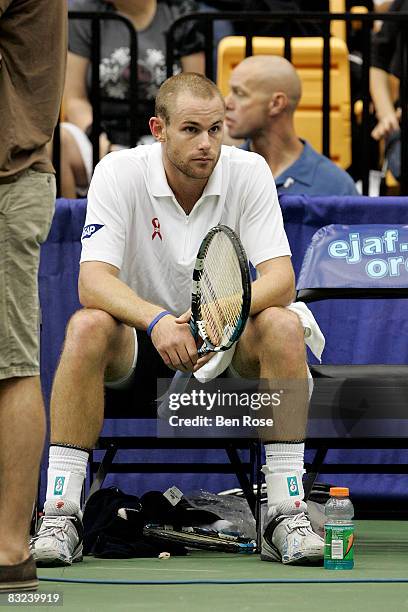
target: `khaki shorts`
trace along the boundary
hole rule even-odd
[[[51,174],[28,170],[21,175],[16,182],[0,184],[0,380],[16,377],[34,376],[39,374],[39,319],[38,274],[40,247],[47,237],[53,216],[55,201],[55,177]]]

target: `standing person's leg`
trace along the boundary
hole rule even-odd
[[[94,309],[83,309],[74,314],[68,325],[64,347],[54,381],[51,402],[51,440],[49,454],[48,481],[46,500],[44,508],[45,514],[32,541],[32,551],[38,565],[66,565],[82,560],[82,530],[80,502],[81,491],[86,472],[89,450],[93,448],[102,429],[104,412],[104,380],[119,380],[134,370],[137,354],[137,344],[134,330],[118,322],[106,312]]]
[[[280,406],[271,408],[274,424],[272,430],[268,428],[267,432],[259,432],[265,446],[266,463],[263,470],[267,487],[268,511],[262,547],[261,559],[289,563],[314,561],[323,559],[323,540],[313,532],[306,514],[307,508],[304,498],[302,479],[304,471],[304,444],[308,416],[309,390],[303,328],[296,314],[284,308],[268,308],[250,320],[235,353],[232,366],[240,375],[249,378],[259,378],[271,384],[274,391],[283,388]]]
[[[21,563],[29,557],[29,526],[37,491],[39,465],[45,436],[45,418],[39,376],[7,379],[0,381],[0,521],[0,565]]]
[[[45,433],[45,417],[39,377],[38,324],[38,270],[40,245],[48,234],[55,203],[55,178],[49,174],[27,171],[17,181],[0,185],[0,248],[2,253],[0,268],[0,505],[0,589],[13,588],[34,588],[37,584],[35,565],[29,555],[29,530],[38,483],[38,474]]]

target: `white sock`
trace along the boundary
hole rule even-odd
[[[304,471],[304,459],[305,443],[282,443],[278,442],[274,443],[265,444],[266,465],[270,468],[272,472],[276,472],[299,471]]]
[[[304,472],[304,443],[276,443],[265,444],[266,464],[262,469],[265,476],[265,480],[267,488],[268,511],[274,511],[274,508],[284,502],[288,502],[293,503],[294,508],[301,508],[300,503],[304,497],[304,493],[302,479]]]
[[[46,501],[44,509],[45,514],[66,515],[80,514],[80,502],[83,483],[85,478],[89,454],[85,451],[74,448],[61,446],[50,446]]]

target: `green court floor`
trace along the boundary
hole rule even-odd
[[[400,521],[356,521],[355,569],[350,571],[329,571],[319,567],[290,567],[275,563],[260,562],[259,557],[197,551],[186,557],[176,557],[165,560],[153,559],[107,560],[89,558],[68,568],[40,569],[40,592],[58,592],[63,594],[63,608],[52,607],[67,612],[73,610],[107,611],[116,610],[159,611],[229,611],[240,612],[256,610],[296,611],[323,610],[328,612],[347,611],[391,612],[408,610],[408,523]],[[165,581],[169,584],[123,585],[119,584],[65,583],[61,579],[124,581]],[[214,581],[235,581],[231,584],[221,584]],[[206,584],[190,583],[201,580],[210,581]],[[171,584],[177,581],[187,581],[191,584]],[[261,582],[274,579],[275,583]],[[51,583],[49,577],[57,581]]]

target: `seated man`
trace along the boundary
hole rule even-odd
[[[290,62],[279,56],[263,56],[259,55],[246,58],[231,72],[230,87],[231,91],[226,100],[226,124],[230,138],[247,139],[242,148],[259,153],[266,159],[274,177],[278,194],[333,195],[359,195],[351,177],[343,170],[339,168],[326,157],[318,153],[305,141],[298,138],[294,128],[294,113],[301,97],[301,83],[296,71]]]
[[[82,559],[82,535],[80,497],[89,451],[97,440],[103,424],[104,385],[121,386],[132,378],[137,360],[146,360],[164,376],[171,377],[174,369],[197,372],[213,355],[198,358],[197,347],[188,326],[192,272],[199,245],[206,232],[217,223],[227,224],[238,233],[260,277],[253,283],[250,318],[233,357],[231,370],[241,376],[271,380],[293,380],[302,391],[294,402],[274,414],[274,435],[266,441],[266,476],[269,510],[262,551],[264,560],[289,563],[322,560],[323,540],[312,531],[306,512],[302,482],[305,432],[307,419],[308,390],[303,327],[296,313],[288,308],[294,296],[294,272],[271,171],[261,156],[222,145],[225,102],[213,82],[196,73],[182,73],[167,80],[160,88],[150,126],[157,143],[109,154],[97,166],[90,186],[86,224],[83,233],[79,291],[83,309],[74,314],[68,325],[64,347],[54,383],[51,401],[51,439],[45,512],[31,548],[38,564],[67,565]],[[148,331],[150,338],[147,355],[138,338]]]

